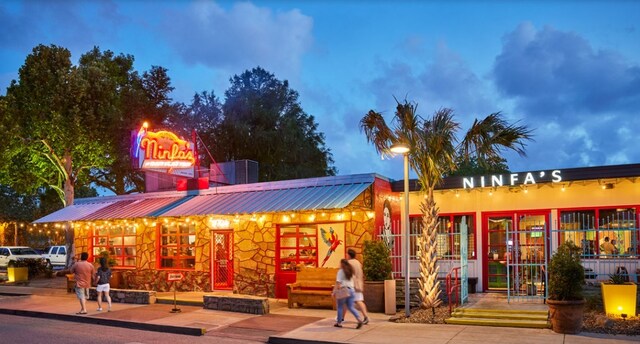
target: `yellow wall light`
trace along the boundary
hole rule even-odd
[[[631,282],[628,282],[624,284],[618,284],[602,283],[601,287],[605,312],[607,315],[620,316],[625,313],[628,316],[635,316],[636,312],[637,289],[637,285]]]

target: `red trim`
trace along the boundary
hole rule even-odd
[[[161,252],[162,246],[162,237],[161,230],[163,223],[156,221],[156,262],[157,270],[185,271],[194,271],[197,265],[195,253],[195,244],[193,245],[194,249],[194,268],[184,268],[166,267],[162,267],[161,264],[162,257]],[[175,226],[180,226],[180,224],[186,223],[187,226],[196,225],[195,223],[187,223],[183,221],[179,221],[181,222],[176,222]],[[180,246],[178,238],[176,241],[176,247]],[[197,237],[197,226],[193,235]],[[192,257],[190,256],[180,256],[180,255],[176,257]],[[183,234],[179,234],[178,237],[186,235]],[[190,236],[190,233],[185,236]],[[185,246],[191,246],[190,244]]]

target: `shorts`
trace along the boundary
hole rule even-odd
[[[96,291],[99,292],[109,292],[110,288],[110,284],[108,283],[104,284],[98,284],[96,288]]]
[[[80,300],[83,300],[88,298],[89,292],[89,288],[81,288],[76,286],[75,290],[77,298]]]
[[[354,300],[355,302],[364,301],[364,297],[362,292],[355,292],[355,298]]]

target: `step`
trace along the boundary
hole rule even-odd
[[[522,314],[543,315],[547,315],[549,310],[530,310],[508,309],[504,309],[472,308],[456,308],[454,312],[467,313],[493,313],[516,314]]]
[[[550,326],[549,322],[545,321],[537,320],[520,320],[498,319],[474,318],[449,318],[444,321],[448,324],[482,326],[505,327],[528,328],[549,328]]]
[[[524,320],[535,320],[546,321],[548,317],[547,314],[527,314],[505,313],[501,313],[495,312],[491,313],[487,312],[460,312],[454,311],[450,316],[457,318],[474,318],[497,319],[501,319]]]

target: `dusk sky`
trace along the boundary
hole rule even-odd
[[[156,65],[167,67],[175,89],[172,99],[188,103],[195,92],[212,91],[223,100],[230,76],[260,65],[297,89],[304,110],[315,117],[334,157],[339,174],[375,172],[397,179],[402,177],[401,159],[381,160],[358,128],[358,122],[370,108],[384,113],[390,119],[394,109],[394,97],[417,101],[419,113],[426,117],[441,107],[451,107],[466,130],[474,119],[498,111],[535,129],[535,141],[528,143],[526,159],[508,153],[510,170],[518,171],[640,162],[640,1],[537,1],[533,2],[481,1],[273,1],[248,2],[178,1],[3,1],[0,5],[0,91],[2,95],[31,50],[37,44],[57,44],[71,49],[75,63],[81,54],[96,46],[119,53],[133,54],[138,72]]]

